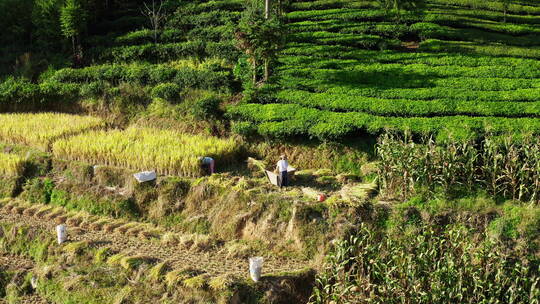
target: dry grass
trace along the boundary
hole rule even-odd
[[[106,218],[102,218],[104,219],[100,219],[94,222],[89,225],[89,228],[94,231],[98,231],[102,230],[103,226],[109,223],[110,223],[110,219]]]
[[[126,220],[120,219],[118,220],[110,221],[104,224],[102,228],[103,231],[108,232],[112,232],[119,227],[126,224]]]
[[[11,213],[13,214],[22,215],[23,213],[26,209],[26,208],[19,206],[15,206],[15,207],[11,209]]]
[[[215,245],[215,241],[212,237],[208,235],[196,234],[187,234],[179,236],[179,245],[184,248],[187,249],[201,251],[206,251],[210,249]]]
[[[177,233],[167,232],[161,236],[161,243],[165,245],[178,245],[180,242],[180,237]]]
[[[139,225],[139,223],[135,222],[130,222],[125,224],[121,226],[120,226],[113,231],[118,233],[122,234],[125,234],[128,230],[133,228]]]
[[[78,255],[82,254],[85,250],[89,248],[89,242],[87,241],[79,241],[77,242],[72,242],[68,243],[64,246],[63,246],[62,250],[72,256]]]
[[[165,262],[161,262],[152,267],[148,272],[148,277],[151,281],[156,282],[161,281],[169,269],[171,267]]]
[[[212,278],[208,283],[209,286],[212,290],[217,291],[223,291],[227,290],[231,287],[235,280],[234,276],[233,276],[229,274],[224,274],[226,275],[222,275]]]
[[[42,218],[49,212],[54,208],[51,206],[43,205],[45,206],[41,206],[37,212],[35,213],[35,217],[38,218]]]
[[[352,205],[358,205],[363,203],[375,196],[378,192],[378,187],[377,178],[373,182],[369,183],[352,185],[348,185],[344,186],[340,192],[342,199],[348,202]]]
[[[39,209],[41,207],[38,205],[34,206],[33,206],[27,209],[23,212],[23,215],[31,217],[34,216]]]
[[[209,277],[208,274],[202,274],[200,275],[194,276],[194,277],[183,280],[183,285],[186,287],[194,289],[203,289],[207,287]]]

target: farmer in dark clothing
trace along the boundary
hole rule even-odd
[[[280,175],[281,182],[280,183],[280,187],[285,187],[289,185],[288,175],[288,171],[287,171],[289,166],[286,155],[281,155],[280,159],[277,163],[276,169],[277,169]]]
[[[210,175],[214,174],[215,170],[215,161],[213,158],[209,157],[199,157],[200,162],[201,160],[201,165],[206,169],[209,174]]]

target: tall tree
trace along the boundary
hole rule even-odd
[[[246,53],[249,58],[252,65],[253,81],[254,84],[258,82],[257,71],[261,61],[264,65],[264,72],[263,81],[268,80],[270,73],[270,63],[275,57],[283,42],[284,36],[284,27],[281,21],[274,15],[266,17],[266,12],[263,13],[263,9],[256,1],[252,1],[252,3],[248,5],[243,13],[235,34],[238,42],[237,46]]]
[[[42,51],[50,51],[54,52],[60,50],[62,45],[61,43],[63,34],[61,29],[60,18],[60,12],[63,5],[63,0],[35,0],[31,15],[32,22],[34,29],[32,42],[36,48]]]
[[[153,1],[150,7],[147,3],[144,3],[144,8],[141,9],[142,14],[148,18],[152,28],[153,34],[154,42],[157,43],[158,32],[161,26],[162,21],[166,18],[165,14],[163,10],[163,1],[161,1],[157,5],[155,0],[151,0]]]
[[[86,28],[86,12],[79,0],[66,0],[64,5],[61,9],[60,14],[60,21],[62,33],[66,38],[71,39],[72,43],[73,53],[75,54],[77,50],[77,44],[80,38],[80,36]]]
[[[503,12],[503,21],[505,24],[507,20],[507,16],[508,10],[512,0],[500,0],[501,4],[502,4]]]
[[[416,10],[422,8],[425,4],[425,0],[377,0],[380,6],[387,12],[391,10],[395,11],[397,21],[401,21],[401,12],[404,10]]]

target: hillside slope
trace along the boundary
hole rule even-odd
[[[256,123],[251,127],[240,124],[238,129],[256,130],[259,134],[275,137],[306,135],[323,139],[334,139],[363,131],[377,133],[386,128],[436,134],[445,137],[449,134],[461,138],[488,131],[494,133],[511,132],[540,132],[540,20],[540,4],[532,1],[510,5],[508,14],[504,14],[500,2],[456,1],[428,1],[426,8],[420,11],[402,11],[398,18],[395,11],[384,12],[375,2],[359,1],[309,1],[292,3],[286,16],[289,37],[288,42],[278,58],[279,65],[265,97],[230,110],[238,119]]]

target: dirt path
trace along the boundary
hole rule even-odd
[[[11,271],[28,271],[34,268],[34,264],[33,261],[24,257],[13,255],[0,254],[0,268],[2,268]],[[17,303],[24,304],[48,304],[49,302],[37,294],[33,294],[29,295],[25,295],[19,298]],[[0,304],[8,303],[7,301],[0,299]]]
[[[73,241],[89,241],[94,247],[108,247],[114,251],[133,256],[144,256],[167,262],[175,269],[190,267],[207,273],[212,276],[224,274],[232,274],[244,277],[248,275],[248,263],[247,259],[232,258],[228,257],[226,252],[215,248],[204,251],[200,251],[183,248],[177,245],[166,245],[157,240],[144,240],[136,236],[130,236],[116,232],[95,231],[79,228],[76,235],[68,233],[69,239]],[[1,205],[0,212],[0,223],[22,224],[43,229],[55,234],[55,225],[54,220],[46,220],[13,212]],[[265,273],[287,272],[304,269],[309,266],[307,262],[293,259],[276,257],[265,257],[264,268]]]
[[[10,271],[23,270],[29,270],[33,268],[34,268],[34,264],[32,260],[23,257],[11,255],[5,255],[1,253],[0,254],[0,268]]]

